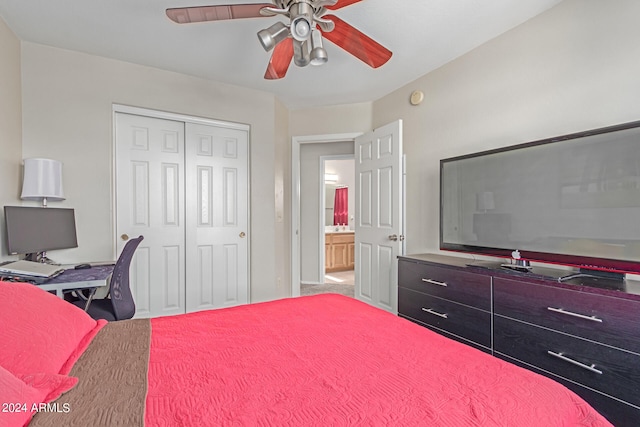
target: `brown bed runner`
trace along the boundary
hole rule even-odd
[[[88,348],[75,364],[69,375],[80,378],[78,384],[71,390],[56,400],[58,412],[41,412],[36,414],[29,425],[30,427],[117,426],[144,426],[144,421],[151,325],[149,319],[136,319],[109,323],[97,334]]]

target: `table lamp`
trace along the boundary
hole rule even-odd
[[[60,201],[65,200],[62,182],[62,163],[56,160],[41,158],[29,158],[24,160],[24,172],[21,199],[26,200],[41,200],[43,207],[47,207],[47,200]]]

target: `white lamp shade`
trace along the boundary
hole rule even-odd
[[[65,200],[62,182],[62,163],[56,160],[40,158],[30,158],[24,160],[24,172],[22,193],[21,198],[27,200],[40,200],[47,199],[53,201],[58,201]]]

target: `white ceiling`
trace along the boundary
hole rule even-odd
[[[258,18],[177,25],[166,17],[164,9],[172,7],[270,2],[243,0],[0,0],[0,15],[21,40],[53,46],[149,66],[273,93],[289,108],[294,108],[374,101],[561,2],[560,0],[364,0],[333,13],[393,51],[393,55],[388,63],[374,70],[330,42],[324,43],[330,59],[324,66],[298,68],[292,63],[285,78],[274,81],[263,80],[263,76],[270,56],[259,44],[256,33],[282,17]]]

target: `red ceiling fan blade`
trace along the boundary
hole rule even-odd
[[[325,15],[324,18],[335,22],[335,29],[330,32],[323,32],[323,36],[327,39],[372,67],[377,68],[386,63],[392,57],[392,52],[372,39],[334,15]]]
[[[166,13],[169,18],[175,22],[180,24],[187,23],[224,20],[233,19],[241,19],[245,18],[262,17],[260,10],[265,7],[273,7],[273,3],[261,3],[259,4],[250,4],[228,5],[175,8],[166,9]]]
[[[287,38],[278,44],[277,44],[271,57],[266,71],[264,77],[266,79],[273,80],[283,78],[286,74],[293,57],[293,41],[291,38]]]
[[[335,5],[331,6],[325,6],[326,9],[332,10],[336,10],[353,4],[361,1],[363,0],[338,0],[338,1]]]

